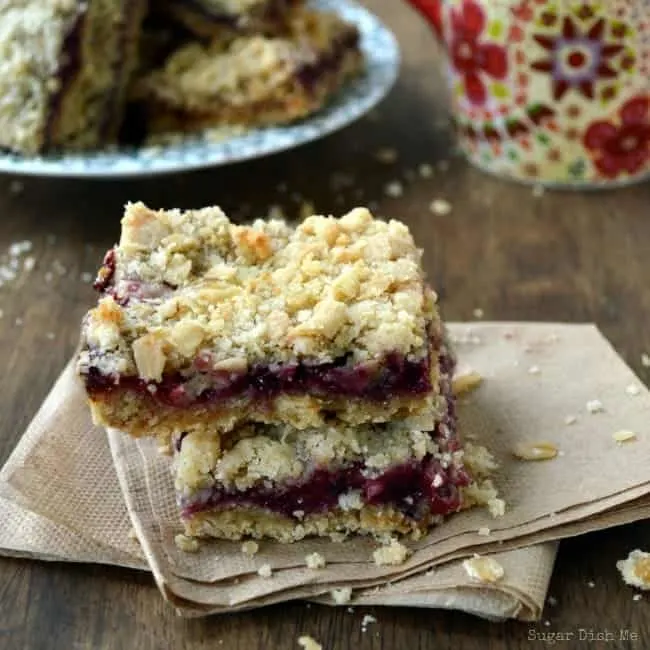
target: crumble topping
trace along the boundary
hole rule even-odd
[[[272,575],[272,569],[270,565],[268,564],[263,564],[258,570],[257,574],[264,578],[270,578]]]
[[[195,538],[184,534],[177,534],[174,539],[175,545],[182,551],[189,553],[197,553],[200,549],[200,545],[199,541]]]
[[[388,468],[412,460],[422,460],[427,453],[441,459],[443,464],[460,463],[463,457],[462,451],[442,455],[429,432],[409,429],[400,422],[382,425],[342,426],[297,430],[289,426],[245,425],[236,431],[240,439],[229,449],[221,451],[219,438],[202,432],[191,432],[183,438],[181,450],[177,455],[176,488],[181,491],[201,489],[217,483],[226,487],[244,490],[263,480],[282,481],[298,478],[319,466],[339,466],[363,459],[365,466],[364,473],[370,477],[377,475]],[[360,495],[350,491],[339,499],[344,510],[359,509]]]
[[[552,443],[542,441],[538,442],[526,441],[521,441],[515,445],[512,454],[519,459],[529,461],[536,461],[554,459],[558,454],[558,449],[556,445]]]
[[[617,562],[616,566],[626,584],[636,587],[643,590],[650,590],[650,554],[639,549],[635,549],[629,553],[628,557]]]
[[[255,541],[249,540],[242,543],[241,549],[242,553],[248,556],[254,556],[258,552],[259,548],[259,544]]]
[[[410,549],[401,543],[396,539],[392,538],[389,544],[376,549],[373,553],[373,560],[375,564],[379,566],[386,565],[398,565],[403,564],[411,553]]]
[[[366,208],[357,208],[340,218],[312,216],[293,230],[282,221],[256,221],[250,226],[233,225],[218,207],[186,211],[154,211],[138,203],[127,205],[119,246],[115,250],[115,273],[110,290],[87,315],[84,328],[86,348],[80,355],[79,368],[83,374],[92,365],[103,373],[138,374],[145,380],[158,381],[164,372],[189,367],[199,359],[203,367],[226,373],[241,372],[257,361],[286,362],[299,357],[325,363],[348,354],[351,363],[371,361],[391,352],[419,359],[427,354],[427,330],[440,331],[435,294],[424,287],[420,255],[406,226],[398,221],[384,222],[373,218]]]

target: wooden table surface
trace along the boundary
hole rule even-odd
[[[266,215],[271,204],[281,204],[288,216],[298,216],[303,201],[311,201],[319,212],[338,214],[357,204],[370,204],[383,216],[394,216],[408,223],[425,252],[426,269],[442,297],[447,320],[470,320],[477,307],[491,320],[595,321],[647,384],[650,370],[641,366],[641,353],[650,349],[650,185],[603,193],[551,193],[536,199],[529,188],[484,176],[453,155],[451,135],[444,129],[445,102],[435,43],[421,20],[398,0],[372,0],[373,9],[395,30],[403,47],[404,63],[397,87],[377,112],[340,133],[295,151],[232,167],[151,180],[98,182],[0,178],[0,256],[16,241],[31,240],[36,266],[0,288],[0,357],[6,367],[0,393],[0,461],[4,462],[74,349],[80,318],[95,297],[81,274],[94,273],[103,252],[117,239],[122,206],[128,200],[143,200],[157,207],[195,207],[216,203],[241,218]],[[622,584],[614,565],[633,548],[649,548],[650,525],[637,524],[563,542],[549,592],[558,602],[544,610],[543,622],[493,624],[460,613],[387,608],[333,609],[295,602],[258,611],[201,620],[180,620],[164,602],[146,574],[110,568],[0,559],[0,649],[208,649],[298,648],[297,637],[307,634],[319,640],[327,650],[397,648],[511,649],[546,646],[528,639],[537,632],[628,630],[641,636],[637,643],[609,642],[606,648],[650,648],[650,604],[632,599],[633,592]],[[454,209],[448,216],[434,216],[427,207],[436,197],[448,200]],[[382,146],[396,149],[400,156],[394,165],[378,163],[374,154]],[[398,180],[403,183],[403,196],[385,196],[385,184]],[[423,179],[415,172],[422,162],[437,169],[431,178]],[[378,621],[362,634],[360,621],[367,612]],[[573,641],[559,647],[606,647]]]

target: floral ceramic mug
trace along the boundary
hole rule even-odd
[[[470,161],[483,169],[507,177],[550,185],[582,186],[610,186],[650,178],[650,0],[593,0],[589,2],[573,0],[408,0],[426,16],[447,51],[447,74],[452,96],[452,109],[461,148]]]

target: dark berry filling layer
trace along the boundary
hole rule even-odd
[[[258,364],[241,373],[209,370],[205,355],[198,358],[191,373],[178,373],[165,375],[160,383],[153,384],[132,376],[105,375],[95,366],[90,367],[86,376],[86,385],[89,395],[96,397],[118,390],[135,391],[167,406],[184,407],[242,397],[254,400],[271,399],[281,394],[308,394],[319,397],[354,397],[377,401],[395,397],[425,395],[432,390],[429,358],[410,360],[392,352],[380,363],[348,365],[345,358],[336,362],[320,364],[294,363],[265,365]]]

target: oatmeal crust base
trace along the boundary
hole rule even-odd
[[[258,539],[269,538],[284,543],[295,542],[309,536],[330,537],[336,542],[351,534],[371,536],[382,539],[394,534],[407,535],[414,539],[420,539],[433,525],[442,521],[442,516],[432,515],[416,520],[407,517],[395,509],[384,506],[365,506],[360,510],[344,511],[338,508],[329,512],[307,515],[301,521],[279,514],[270,512],[260,508],[246,508],[217,511],[208,511],[197,513],[183,520],[185,532],[189,536],[201,538],[215,538],[237,540],[247,537]]]
[[[419,397],[394,398],[385,402],[375,402],[349,398],[331,399],[326,400],[303,395],[284,395],[276,399],[256,404],[247,404],[242,400],[232,400],[226,408],[223,404],[203,404],[186,408],[165,407],[135,392],[114,390],[110,393],[89,400],[94,423],[98,425],[123,430],[135,437],[156,435],[162,442],[167,443],[173,435],[183,432],[226,432],[231,430],[241,421],[252,421],[270,424],[289,424],[297,429],[316,428],[326,425],[328,413],[335,412],[338,419],[351,424],[387,421],[430,414],[435,396],[431,394]]]

